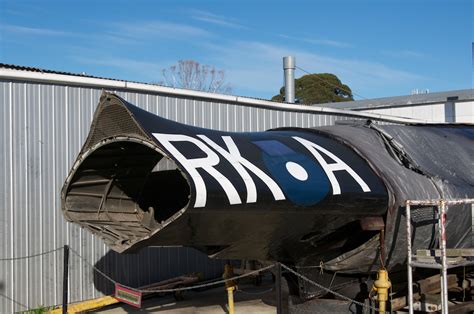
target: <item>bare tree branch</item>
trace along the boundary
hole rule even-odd
[[[193,60],[180,60],[177,64],[162,70],[162,75],[163,79],[162,84],[172,87],[190,89],[210,92],[215,93],[223,93],[228,94],[232,92],[232,88],[229,83],[226,82],[225,77],[225,71],[216,69],[214,66],[202,65],[198,62]]]

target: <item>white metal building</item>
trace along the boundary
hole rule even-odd
[[[432,122],[469,123],[474,123],[474,89],[467,89],[465,90],[459,90],[443,92],[417,94],[413,95],[382,98],[347,102],[333,103],[324,105],[331,108],[348,109],[360,112],[364,112],[381,114],[425,120]]]
[[[393,118],[379,114],[328,108],[284,104],[244,97],[214,94],[187,90],[24,67],[0,64],[0,237],[0,313],[30,309],[43,305],[55,305],[61,303],[62,283],[62,251],[26,259],[8,260],[49,251],[68,244],[88,262],[71,255],[69,293],[71,302],[94,298],[111,291],[111,285],[91,269],[89,262],[122,284],[139,287],[165,278],[196,271],[202,272],[209,278],[221,275],[223,262],[210,259],[193,249],[181,248],[147,248],[136,254],[118,254],[111,251],[100,240],[78,226],[67,223],[60,212],[60,190],[67,174],[87,135],[94,111],[103,89],[115,92],[132,103],[163,117],[184,123],[214,129],[232,131],[261,131],[272,128],[287,126],[311,127],[335,124],[336,120],[370,119],[384,123],[405,123],[413,120],[402,118]],[[456,102],[456,112],[461,112]]]

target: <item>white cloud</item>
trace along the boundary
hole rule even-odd
[[[198,10],[191,10],[191,15],[193,19],[204,22],[230,28],[239,29],[247,29],[249,28],[239,23],[234,19],[227,17],[219,15],[214,14],[206,11]]]
[[[16,25],[4,24],[0,24],[0,28],[1,30],[9,33],[29,35],[44,36],[73,36],[77,35],[71,32],[60,31],[51,29],[31,27],[22,26]]]
[[[300,37],[290,36],[282,34],[280,34],[279,37],[287,39],[299,41],[311,44],[318,45],[334,47],[339,48],[351,48],[355,47],[352,44],[344,42],[333,40],[317,38],[309,37]]]
[[[107,33],[116,37],[117,38],[148,40],[152,40],[158,38],[162,38],[178,40],[193,39],[197,37],[209,37],[213,34],[201,28],[184,24],[158,21],[146,21],[148,22],[130,23],[115,23],[110,25],[110,29]]]
[[[417,58],[417,59],[421,58],[425,58],[428,56],[425,54],[420,52],[409,50],[383,50],[382,53],[383,54],[387,56],[401,58]]]

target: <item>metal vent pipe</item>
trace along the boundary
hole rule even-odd
[[[285,92],[285,102],[290,103],[295,103],[295,57],[291,56],[287,56],[283,58],[284,80]]]

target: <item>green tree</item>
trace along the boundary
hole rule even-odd
[[[307,105],[334,102],[349,101],[353,100],[352,90],[347,85],[343,84],[336,75],[328,73],[319,73],[317,74],[311,74],[305,75],[295,80],[295,95],[299,102],[299,103]],[[277,101],[284,102],[284,87],[282,87],[279,94],[272,97],[272,101]]]

